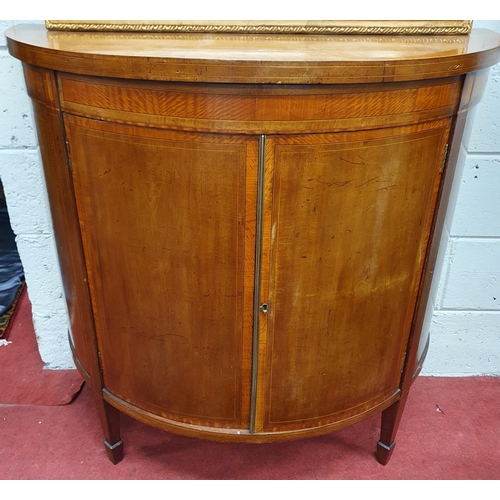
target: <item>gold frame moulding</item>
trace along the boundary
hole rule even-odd
[[[468,35],[472,27],[472,21],[356,21],[196,21],[122,20],[46,20],[45,24],[47,29],[52,31],[76,31],[170,33],[197,33],[290,34],[366,35],[405,35],[409,36],[428,35]]]

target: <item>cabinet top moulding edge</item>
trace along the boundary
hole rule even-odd
[[[252,34],[220,34],[73,32],[49,31],[42,25],[21,25],[8,28],[5,33],[10,54],[26,63],[43,68],[70,73],[131,79],[186,82],[267,84],[348,84],[419,80],[458,75],[492,66],[500,61],[500,34],[484,29],[473,29],[470,35],[448,36],[278,35]]]

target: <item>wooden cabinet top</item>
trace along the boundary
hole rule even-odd
[[[23,61],[39,67],[79,74],[159,81],[278,84],[334,84],[371,83],[430,79],[462,74],[491,66],[500,60],[500,35],[486,29],[477,29],[467,36],[410,36],[266,35],[121,33],[84,33],[47,31],[44,26],[19,25],[6,30],[10,54]]]

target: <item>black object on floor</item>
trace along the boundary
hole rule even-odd
[[[0,198],[0,317],[9,311],[24,277],[24,272],[15,241],[15,235],[11,227],[8,215],[6,203],[4,199]]]

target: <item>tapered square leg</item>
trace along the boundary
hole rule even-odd
[[[123,458],[123,443],[120,438],[120,412],[115,408],[104,400],[101,394],[93,392],[94,399],[97,407],[98,413],[105,438],[104,443],[108,457],[113,464],[119,463]]]
[[[112,445],[109,444],[107,440],[105,440],[104,443],[107,455],[110,461],[115,465],[120,462],[123,458],[123,442],[120,440],[116,442]]]
[[[377,444],[377,460],[380,464],[385,465],[389,462],[396,443],[395,438],[407,399],[409,393],[406,393],[395,403],[382,412],[381,432],[380,439]]]

